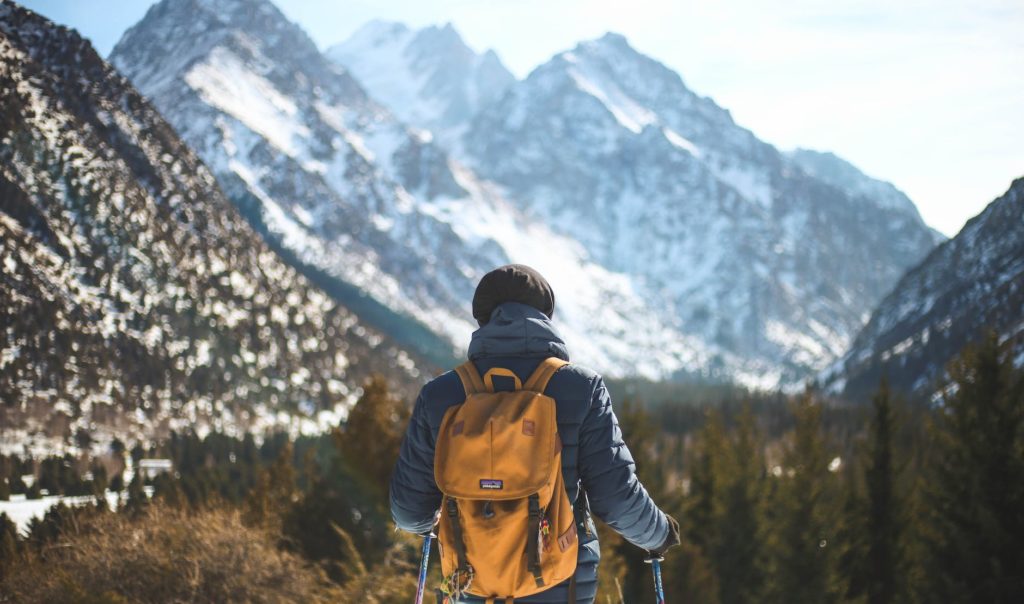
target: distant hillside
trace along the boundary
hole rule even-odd
[[[0,262],[0,446],[6,448],[63,439],[83,429],[95,440],[153,435],[172,429],[261,430],[277,424],[295,429],[336,423],[368,374],[382,372],[403,393],[411,396],[422,376],[422,365],[307,282],[273,253],[218,189],[213,177],[150,104],[78,35],[8,1],[0,3]]]
[[[1004,195],[994,201],[980,214],[969,221],[959,234],[933,251],[924,262],[907,273],[879,306],[848,352],[821,377],[827,389],[861,400],[875,388],[884,375],[896,389],[924,396],[931,394],[943,385],[946,364],[968,344],[982,337],[987,330],[993,331],[1014,356],[1017,365],[1024,365],[1024,177],[1015,181]]]

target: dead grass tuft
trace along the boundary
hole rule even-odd
[[[124,602],[180,603],[189,602],[345,602],[344,595],[318,568],[277,547],[269,532],[245,526],[238,511],[219,509],[192,514],[155,504],[134,520],[122,514],[105,513],[80,525],[38,554],[17,563],[9,576],[0,587],[0,601],[53,602],[89,602],[97,604],[118,604]]]

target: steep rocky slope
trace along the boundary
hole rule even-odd
[[[370,372],[383,373],[407,396],[424,376],[412,358],[317,289],[273,253],[219,190],[212,175],[149,103],[78,34],[5,0],[0,5],[0,396],[3,448],[60,440],[84,429],[96,440],[150,436],[172,429],[262,430],[275,425],[315,428],[335,422]]]
[[[476,116],[463,142],[464,159],[480,174],[498,183],[531,216],[576,239],[606,268],[632,276],[668,315],[678,319],[685,333],[741,359],[739,366],[722,365],[726,374],[762,375],[764,384],[793,383],[844,351],[873,308],[906,269],[920,261],[936,243],[935,233],[925,226],[912,203],[860,173],[855,184],[877,183],[860,191],[826,171],[786,156],[734,122],[728,111],[689,90],[675,72],[634,50],[622,36],[610,34],[553,57]]]
[[[409,129],[367,95],[350,74],[318,53],[311,39],[269,2],[261,0],[167,0],[153,6],[142,21],[125,33],[110,58],[156,105],[213,170],[229,197],[300,269],[381,328],[443,362],[462,355],[474,327],[469,305],[476,282],[487,270],[511,261],[533,264],[553,282],[559,302],[557,322],[578,360],[612,373],[662,377],[686,367],[706,367],[707,350],[675,329],[674,321],[656,311],[630,279],[596,264],[574,238],[554,233],[542,223],[527,220],[496,188],[453,160],[423,130]]]
[[[508,82],[499,63],[469,50],[450,26],[413,31],[398,24],[372,23],[329,53],[337,62],[319,54],[309,38],[266,0],[187,0],[158,3],[119,43],[110,57],[154,102],[212,168],[231,199],[285,256],[309,276],[402,342],[443,358],[457,357],[473,328],[467,307],[476,279],[494,265],[512,261],[532,263],[551,278],[560,297],[559,323],[578,359],[611,374],[723,379],[767,387],[798,384],[842,354],[876,305],[906,269],[920,261],[938,240],[907,199],[890,185],[869,178],[836,157],[802,152],[785,155],[736,124],[726,110],[689,90],[675,72],[632,49],[623,37],[612,34],[560,54],[520,82]],[[487,78],[500,82],[486,98],[472,92]]]
[[[946,364],[969,343],[982,337],[989,330],[995,332],[1019,365],[1024,365],[1024,178],[1016,180],[1005,194],[991,203],[982,213],[970,220],[957,235],[937,248],[918,266],[909,271],[878,307],[847,353],[822,376],[822,383],[832,391],[854,399],[864,399],[884,375],[897,390],[924,396],[942,388]]]

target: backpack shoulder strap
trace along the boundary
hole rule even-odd
[[[463,385],[467,397],[473,394],[486,391],[486,389],[478,371],[472,361],[468,361],[458,366],[455,370]]]
[[[543,360],[524,385],[522,389],[539,393],[544,392],[552,376],[562,367],[568,364],[568,362],[556,357],[549,357]]]

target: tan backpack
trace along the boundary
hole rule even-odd
[[[483,598],[489,603],[506,602],[540,592],[571,578],[576,569],[578,544],[573,509],[566,492],[561,467],[561,443],[557,430],[555,400],[543,393],[552,375],[567,362],[552,357],[544,360],[524,385],[510,369],[492,368],[482,378],[471,361],[455,369],[468,393],[465,402],[449,409],[443,418],[437,440],[434,465],[436,483],[444,495],[438,527],[439,545],[444,580],[441,591],[449,598],[458,599],[463,593]],[[516,390],[494,392],[493,376],[513,378]]]

